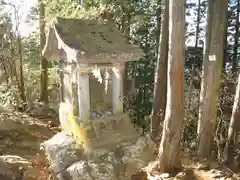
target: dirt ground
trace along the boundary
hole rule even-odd
[[[49,118],[43,117],[39,118],[35,118],[23,113],[1,112],[0,115],[0,179],[4,180],[1,175],[1,171],[9,175],[15,176],[15,180],[49,180],[51,174],[48,169],[49,165],[47,162],[43,153],[40,149],[40,144],[51,137],[60,130],[58,127],[57,118]],[[221,180],[228,179],[240,179],[239,175],[232,172],[227,168],[213,161],[205,161],[201,163],[193,156],[188,153],[182,153],[183,172],[177,174],[177,179],[202,180],[210,180],[217,179]],[[162,174],[158,179],[171,179],[168,174]]]
[[[194,156],[189,153],[182,153],[182,159],[184,170],[185,171],[186,171],[187,176],[184,178],[187,180],[214,180],[212,179],[219,180],[239,180],[240,178],[239,174],[235,173],[230,169],[221,163],[218,162],[213,160],[199,160]]]

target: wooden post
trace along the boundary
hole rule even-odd
[[[113,114],[118,114],[123,112],[123,72],[124,66],[122,64],[118,63],[113,63],[114,67],[112,69],[112,98]]]
[[[89,120],[90,118],[90,99],[89,82],[89,73],[87,72],[80,72],[79,69],[82,68],[87,68],[88,66],[88,64],[79,64],[78,62],[78,70],[77,74],[78,80],[77,85],[78,83],[78,94],[79,112],[79,116],[80,120]]]

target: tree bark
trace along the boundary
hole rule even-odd
[[[216,123],[217,113],[217,106],[219,98],[220,78],[221,78],[222,66],[224,51],[224,38],[225,32],[226,16],[228,5],[228,0],[208,0],[208,16],[206,33],[205,42],[204,56],[203,67],[203,73],[201,85],[200,100],[199,116],[198,131],[199,140],[198,155],[201,157],[210,157],[212,148],[212,143],[214,135]]]
[[[169,49],[168,68],[167,91],[168,89],[167,98],[166,113],[163,128],[163,133],[159,149],[159,170],[162,172],[170,172],[176,168],[179,168],[180,158],[179,159],[180,147],[180,143],[182,131],[183,122],[184,114],[184,62],[185,54],[184,56],[185,36],[185,0],[180,0],[176,1],[174,0],[170,0],[169,3]]]
[[[157,65],[155,74],[154,91],[155,99],[153,104],[151,122],[151,135],[154,140],[155,140],[159,137],[161,128],[160,122],[162,124],[164,119],[166,106],[167,92],[167,72],[168,52],[168,48],[169,30],[168,26],[169,18],[169,0],[165,0],[164,3],[161,25],[162,31],[159,27],[159,31],[161,31],[161,35],[159,39],[160,40],[159,45],[157,60]]]
[[[40,56],[40,66],[41,71],[40,84],[40,101],[45,102],[43,103],[48,103],[48,61],[42,56]],[[45,43],[46,39],[44,30],[45,28],[45,6],[43,2],[43,0],[40,0],[38,1],[39,5],[39,17],[40,35],[40,47],[41,51],[42,51],[45,45]]]
[[[20,64],[18,65],[20,65],[19,74],[20,78],[19,76],[20,86],[20,96],[22,100],[25,104],[26,100],[25,89],[24,79],[23,70],[23,62],[22,47],[22,43],[20,35],[18,35],[17,40],[18,47],[19,59]]]
[[[228,23],[226,23],[225,26],[224,32],[225,30],[224,41],[225,41],[224,44],[224,50],[223,61],[222,72],[225,73],[226,63],[227,61],[228,63],[228,50],[227,52],[228,48],[228,39],[227,41],[228,34],[228,30],[227,32],[228,27]],[[228,19],[228,14],[226,14],[226,19]]]

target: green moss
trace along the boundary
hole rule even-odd
[[[101,15],[112,14],[110,15],[115,14],[116,9],[113,5],[109,4],[107,5],[103,5],[99,7],[88,7],[84,9],[79,7],[77,4],[69,3],[61,3],[61,7],[57,8],[56,9],[56,4],[51,2],[48,6],[47,9],[47,14],[49,21],[53,20],[56,17],[70,18],[91,19],[96,20],[101,17],[105,18]],[[110,17],[105,17],[108,18]]]

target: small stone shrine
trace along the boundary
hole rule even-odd
[[[49,28],[45,47],[43,51],[44,57],[49,60],[57,60],[59,63],[60,85],[60,101],[59,113],[61,126],[64,131],[72,134],[85,145],[91,149],[109,146],[115,146],[122,142],[137,139],[141,134],[136,131],[127,114],[123,112],[123,81],[124,63],[128,61],[135,61],[139,59],[144,55],[142,51],[138,46],[131,44],[123,37],[121,33],[116,27],[114,23],[95,20],[71,19],[57,18]]]

